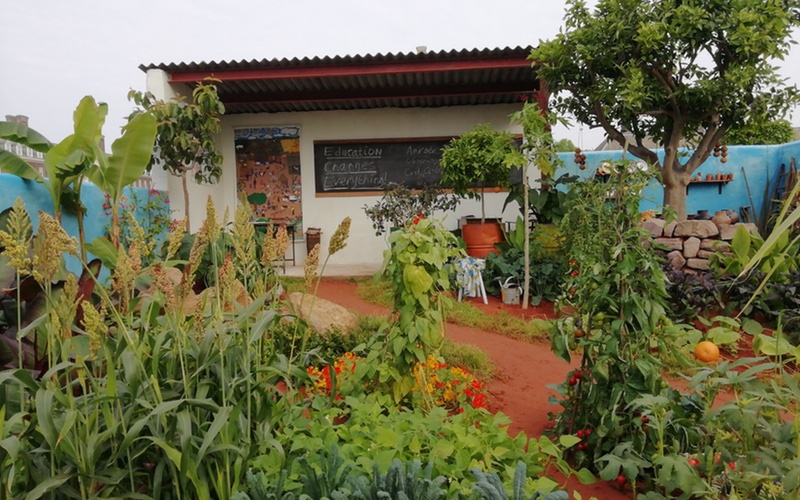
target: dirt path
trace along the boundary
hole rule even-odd
[[[548,404],[548,398],[556,393],[545,386],[559,383],[565,380],[567,373],[577,365],[571,366],[551,353],[548,342],[534,343],[513,339],[494,333],[457,325],[447,324],[446,336],[456,342],[475,345],[486,352],[498,368],[498,376],[486,384],[491,394],[491,407],[493,411],[503,411],[512,421],[508,431],[513,434],[523,431],[528,437],[538,437],[551,425],[547,413],[557,411],[559,407]],[[322,280],[318,292],[319,296],[361,314],[384,315],[389,314],[387,309],[364,302],[356,293],[356,284],[346,281]],[[577,490],[585,500],[593,496],[600,500],[609,500],[630,498],[607,483],[599,482],[593,485],[582,485],[576,481],[569,481],[566,487],[568,491]],[[522,310],[517,306],[505,306],[495,299],[485,306],[479,299],[465,299],[489,315],[501,310],[522,315]],[[552,315],[552,308],[528,309],[525,315],[544,317]]]

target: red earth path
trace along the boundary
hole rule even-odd
[[[491,396],[490,407],[493,411],[502,411],[512,420],[508,431],[513,434],[523,431],[528,437],[539,437],[551,424],[548,418],[548,412],[557,412],[559,407],[548,403],[548,398],[556,393],[546,386],[564,382],[569,371],[577,367],[577,362],[571,365],[556,357],[550,350],[549,342],[532,343],[473,328],[447,324],[446,336],[456,342],[475,345],[487,353],[498,369],[498,375],[486,384]],[[318,296],[343,306],[360,314],[385,315],[389,313],[388,309],[362,301],[356,292],[356,284],[348,281],[323,279],[318,290]],[[630,490],[623,492],[610,484],[599,480],[594,485],[582,485],[576,480],[568,480],[565,487],[569,492],[578,491],[584,499],[610,500],[631,498]],[[464,299],[487,314],[496,314],[502,310],[525,317],[549,318],[553,315],[552,306],[547,306],[523,310],[518,306],[503,305],[497,298],[489,297],[489,304],[485,306],[479,298]],[[558,480],[564,485],[563,478],[553,477]]]

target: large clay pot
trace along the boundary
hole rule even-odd
[[[476,258],[484,258],[492,253],[498,253],[494,245],[503,241],[503,235],[501,226],[497,221],[491,220],[484,223],[479,221],[466,223],[462,227],[462,238],[466,244],[467,248],[467,254]]]
[[[726,211],[717,211],[714,216],[711,220],[719,227],[720,226],[727,225],[731,224],[731,219],[729,215],[728,215]]]

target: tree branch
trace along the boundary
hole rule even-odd
[[[620,144],[624,149],[626,145],[625,137],[622,132],[612,125],[606,116],[601,104],[598,100],[592,103],[592,108],[599,123],[606,132],[610,139],[614,140]],[[652,164],[659,165],[658,158],[654,152],[647,148],[641,145],[641,141],[638,141],[636,146],[629,144],[627,149],[631,154]]]

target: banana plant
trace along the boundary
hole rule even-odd
[[[0,167],[4,172],[41,183],[49,190],[53,204],[53,209],[57,220],[61,220],[62,208],[66,208],[80,217],[85,208],[80,205],[79,194],[82,175],[90,163],[92,155],[92,145],[99,142],[102,128],[107,112],[107,105],[98,103],[88,96],[83,98],[73,114],[74,124],[74,133],[54,145],[37,132],[23,124],[0,122],[0,137],[25,145],[36,151],[44,153],[44,161],[46,176],[42,176],[36,168],[10,152],[4,151],[0,152]]]
[[[143,175],[150,161],[153,151],[157,129],[155,117],[149,113],[141,113],[132,117],[123,129],[123,135],[112,143],[112,153],[109,157],[96,143],[94,147],[95,164],[87,171],[87,175],[91,181],[111,197],[112,228],[119,228],[119,218],[118,207],[124,188],[130,185]],[[118,233],[114,229],[112,238],[115,248],[118,244]]]
[[[41,183],[47,188],[51,197],[55,217],[60,223],[63,209],[77,216],[82,256],[86,261],[86,249],[83,225],[83,219],[86,209],[80,198],[81,187],[84,179],[88,177],[99,187],[112,196],[113,201],[112,213],[117,221],[117,205],[123,189],[142,175],[152,155],[156,127],[155,118],[149,114],[142,114],[132,119],[124,129],[123,136],[112,143],[112,156],[107,155],[101,146],[102,130],[108,111],[106,103],[98,103],[89,95],[81,100],[73,114],[74,132],[54,146],[44,136],[23,124],[0,122],[0,137],[27,146],[36,151],[44,153],[46,177],[30,164],[10,152],[0,150],[0,170],[27,179]]]

